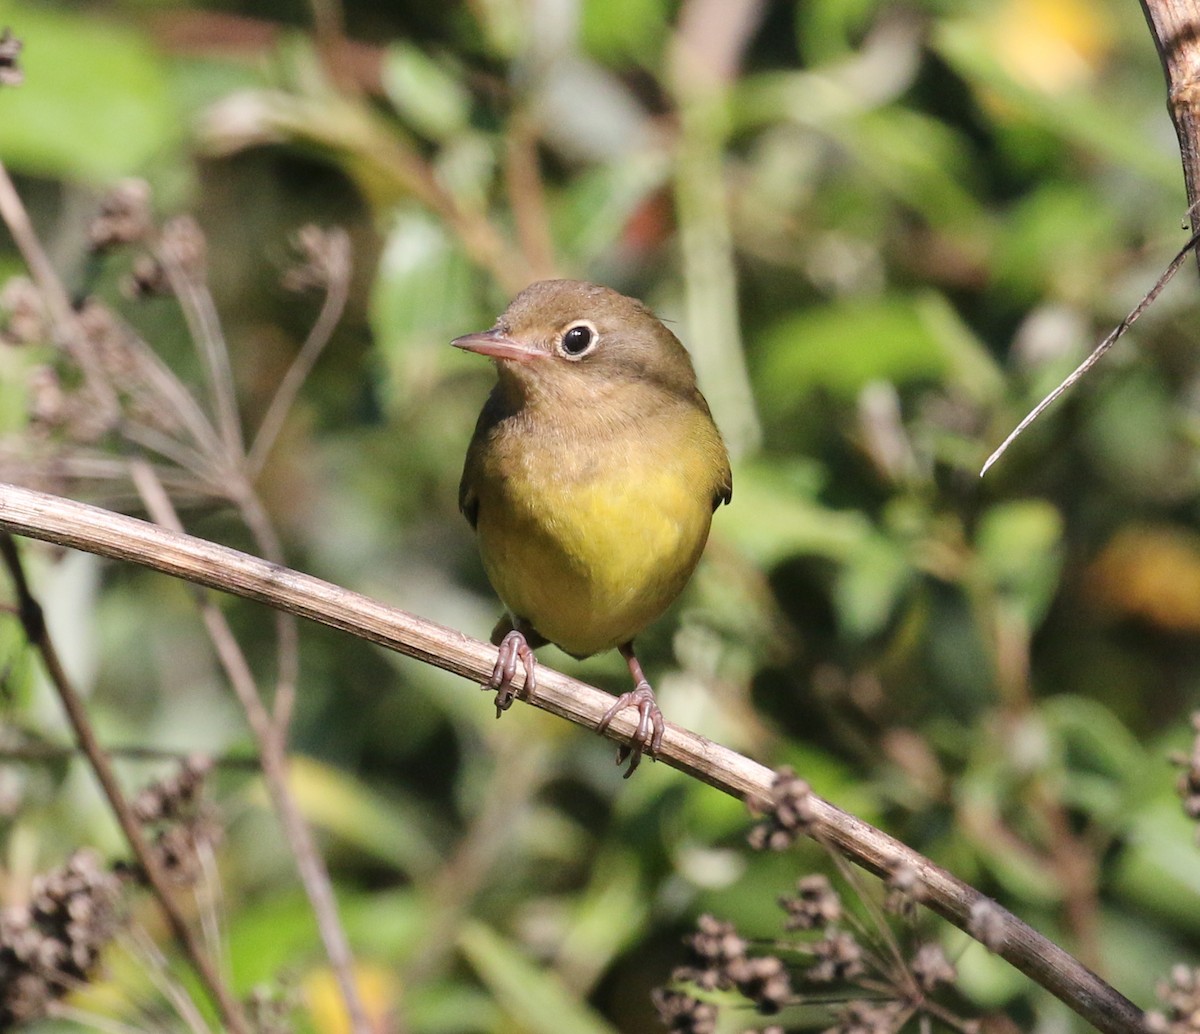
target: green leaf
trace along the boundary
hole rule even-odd
[[[668,181],[669,165],[661,154],[650,152],[631,156],[626,160],[583,170],[551,199],[552,230],[566,267],[587,270],[603,259],[611,260],[611,256],[636,209]]]
[[[468,923],[461,929],[459,946],[467,960],[520,1030],[533,1034],[616,1034],[614,1030],[585,1004],[574,997],[553,972],[540,967],[527,957],[520,946],[503,938],[491,928],[481,923]]]
[[[289,780],[301,808],[309,820],[336,834],[359,849],[410,875],[430,874],[440,865],[441,854],[432,831],[433,823],[430,815],[415,801],[402,799],[393,791],[393,799],[386,799],[344,773],[310,758],[294,757],[290,763]]]
[[[485,318],[480,316],[480,326],[464,325],[464,316],[474,310],[475,272],[443,224],[421,211],[410,209],[397,214],[385,244],[371,301],[371,320],[378,348],[385,367],[389,400],[399,405],[423,396],[446,369],[463,358],[447,345],[458,334],[482,328]]]
[[[1136,128],[1148,124],[1139,111],[1139,97],[1101,96],[1094,90],[1075,89],[1057,93],[1035,89],[1014,79],[1005,68],[995,52],[995,42],[983,18],[968,16],[938,21],[932,34],[932,47],[976,91],[984,108],[998,113],[1001,125],[1024,122],[1046,129],[1065,142],[1081,146],[1112,161],[1121,163],[1164,188],[1173,189],[1178,176],[1177,160]],[[1114,110],[1114,103],[1128,106],[1124,112]]]
[[[0,22],[9,25],[25,45],[20,58],[26,75],[23,87],[0,89],[0,138],[3,160],[18,171],[102,183],[141,171],[163,148],[181,138],[184,123],[173,103],[165,66],[141,36],[115,22],[21,4],[6,4]]]
[[[586,0],[582,6],[582,36],[585,48],[594,56],[605,61],[633,60],[654,63],[659,59],[661,43],[667,36],[671,5],[663,0]]]
[[[1054,505],[1041,500],[1023,500],[992,507],[981,519],[977,539],[979,561],[990,585],[999,593],[1020,606],[1028,627],[1036,626],[1044,615],[1058,586],[1061,563],[1060,549],[1063,530],[1063,520]]]
[[[757,564],[768,567],[794,554],[814,554],[841,560],[853,555],[874,532],[871,522],[861,513],[854,511],[839,512],[828,509],[811,497],[812,486],[804,483],[804,471],[797,480],[796,470],[789,471],[777,465],[748,465],[739,467],[736,490],[736,504],[721,514],[720,534],[731,541]]]
[[[383,85],[393,106],[418,131],[436,140],[447,137],[466,128],[470,109],[470,98],[460,75],[453,74],[412,43],[405,41],[394,43],[388,47],[382,71]]]
[[[912,582],[914,572],[906,551],[902,546],[880,535],[871,535],[863,539],[837,580],[835,595],[840,622],[849,634],[861,639],[878,632],[888,620],[902,591]]]
[[[764,333],[761,343],[763,358],[754,377],[765,409],[780,413],[803,405],[807,394],[819,388],[848,401],[872,380],[902,382],[943,376],[948,366],[947,354],[922,308],[914,298],[893,296],[881,299],[860,299],[836,302],[789,316]]]
[[[1115,874],[1115,884],[1126,898],[1153,913],[1172,928],[1193,934],[1200,933],[1200,867],[1197,863],[1196,824],[1186,817],[1178,797],[1163,793],[1158,801],[1140,802]]]

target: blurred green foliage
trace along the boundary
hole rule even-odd
[[[992,446],[1139,298],[1180,243],[1185,198],[1156,54],[1136,4],[1074,0],[830,0],[746,5],[654,0],[490,0],[458,5],[344,3],[348,49],[313,44],[301,11],[282,5],[0,2],[0,22],[24,40],[25,85],[0,89],[0,151],[71,289],[95,286],[181,371],[191,360],[170,304],[121,301],[114,259],[89,283],[82,253],[99,192],[119,175],[148,178],[161,213],[192,210],[201,222],[248,425],[253,426],[317,312],[276,285],[288,238],[307,221],[349,227],[357,268],[349,314],[312,376],[258,484],[294,565],[483,638],[498,611],[455,503],[461,458],[492,372],[445,342],[488,325],[516,288],[549,271],[610,283],[673,319],[736,455],[734,505],[718,514],[705,563],[681,603],[644,637],[644,657],[668,717],[772,765],[791,763],[823,794],[926,853],[1080,955],[1144,1007],[1172,962],[1198,960],[1200,867],[1166,757],[1189,743],[1188,711],[1200,701],[1200,397],[1194,273],[1186,272],[1096,373],[1042,419],[982,482],[977,471]],[[657,1030],[648,994],[682,958],[678,939],[702,909],[769,937],[782,922],[774,903],[821,854],[751,855],[742,806],[659,766],[620,781],[608,744],[521,706],[496,723],[490,704],[460,680],[320,628],[303,628],[296,789],[323,838],[372,1009],[394,1012],[411,1032]],[[160,576],[27,548],[53,628],[107,744],[238,753],[250,745],[184,590]],[[342,1030],[311,919],[255,777],[233,768],[218,779],[229,832],[219,860],[230,967],[239,990],[280,978],[302,998],[300,1029]],[[0,892],[18,900],[31,874],[85,842],[119,855],[120,840],[80,764],[0,765]],[[1062,1010],[1003,963],[949,930],[966,1010],[1004,1009],[1026,1030],[1061,1024]],[[0,624],[5,727],[28,740],[64,742],[64,726],[12,623]],[[86,1005],[139,1027],[156,1007],[146,973],[117,957]],[[265,682],[270,679],[273,623],[257,606],[222,604]],[[26,358],[3,354],[2,426],[22,426]],[[619,657],[573,661],[546,649],[546,662],[613,689],[624,685]],[[244,545],[226,514],[191,511],[190,530]],[[154,768],[131,760],[121,772],[134,785]],[[9,247],[0,272],[20,269]]]

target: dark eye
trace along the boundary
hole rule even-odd
[[[570,358],[580,358],[591,349],[597,339],[597,334],[593,326],[588,323],[580,323],[572,326],[564,332],[561,343],[561,349],[564,355]]]

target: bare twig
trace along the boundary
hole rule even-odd
[[[56,329],[61,336],[61,344],[85,373],[89,383],[98,394],[102,405],[116,407],[116,393],[100,367],[96,358],[87,347],[74,319],[70,300],[41,244],[5,166],[0,161],[0,217],[7,225],[52,317]]]
[[[0,486],[0,529],[148,567],[194,583],[252,599],[363,638],[477,682],[490,678],[496,661],[496,649],[464,635],[311,576],[208,542],[80,503],[13,486]],[[1143,1028],[1140,1010],[1065,951],[967,884],[886,834],[815,795],[811,797],[812,833],[842,851],[859,866],[883,876],[902,865],[912,869],[920,880],[928,906],[970,934],[987,915],[988,943],[995,951],[1102,1031],[1125,1034]],[[668,724],[660,755],[664,763],[738,798],[770,799],[774,774],[764,766],[688,730]],[[610,695],[541,666],[534,706],[595,731],[611,703]],[[634,734],[637,716],[623,711],[613,720],[607,735],[624,743]]]
[[[341,924],[328,872],[289,785],[286,749],[286,724],[276,724],[261,699],[251,669],[223,613],[203,589],[197,588],[197,603],[205,627],[225,673],[246,715],[260,752],[264,779],[285,833],[328,956],[347,1007],[352,1029],[363,1034],[371,1030],[354,976],[354,962],[347,936]],[[131,463],[131,474],[151,516],[159,525],[182,534],[182,526],[168,496],[147,463],[136,460]]]
[[[1125,318],[1078,367],[1028,414],[988,458],[980,472],[981,478],[1004,453],[1012,442],[1048,407],[1088,372],[1149,306],[1200,242],[1200,0],[1141,0],[1143,10],[1162,63],[1168,91],[1168,105],[1178,138],[1187,192],[1192,235],[1151,289]]]
[[[178,217],[164,229],[157,253],[189,329],[189,334],[201,358],[213,404],[213,417],[224,449],[229,456],[242,457],[244,450],[241,422],[236,401],[235,388],[228,348],[203,269],[203,236],[198,226],[188,217]]]
[[[27,743],[16,745],[0,745],[0,761],[35,764],[64,761],[77,756],[80,748],[48,743]],[[184,761],[193,752],[139,746],[104,746],[104,751],[110,757],[136,761],[169,761],[178,763]],[[210,758],[213,766],[217,768],[244,770],[258,770],[259,762],[255,756],[225,755]]]
[[[262,419],[248,454],[245,465],[250,478],[257,478],[293,404],[305,380],[330,339],[347,303],[351,279],[350,246],[349,238],[345,230],[337,229],[328,233],[328,246],[335,252],[321,309],[304,343],[281,381]]]
[[[990,468],[1004,453],[1012,442],[1044,411],[1065,392],[1085,375],[1124,334],[1149,307],[1174,276],[1189,254],[1200,241],[1200,233],[1194,233],[1171,261],[1152,287],[1108,336],[1053,390],[1034,407],[987,459],[980,471],[980,477],[984,476]]]
[[[59,697],[80,747],[87,758],[139,865],[167,920],[170,929],[220,1011],[224,1024],[235,1034],[244,1034],[248,1029],[240,1004],[221,979],[176,905],[167,879],[116,779],[109,757],[100,745],[90,724],[84,704],[67,676],[48,631],[41,607],[30,591],[14,540],[9,534],[0,536],[0,555],[9,572],[17,598],[18,613],[27,638],[41,656],[46,672]]]

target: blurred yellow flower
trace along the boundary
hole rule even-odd
[[[991,26],[997,58],[1013,79],[1028,87],[1050,94],[1056,94],[1087,82],[1094,77],[1111,49],[1113,38],[1112,26],[1097,5],[1081,0],[1010,0],[996,12]]]
[[[312,1020],[313,1029],[321,1034],[351,1034],[351,1027],[342,996],[333,972],[327,966],[308,971],[302,982],[302,992]],[[400,982],[393,972],[380,966],[361,964],[355,968],[355,978],[371,1029],[381,1033],[393,1029],[392,1019],[400,994]]]

